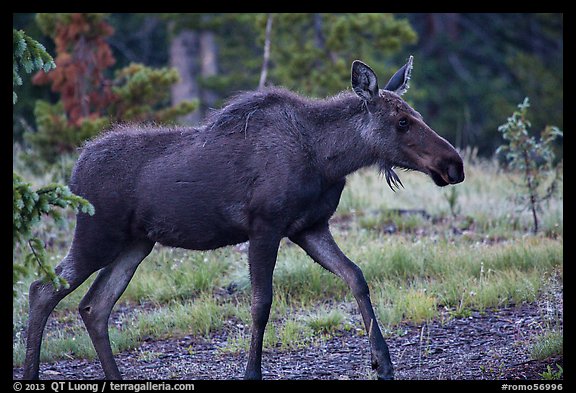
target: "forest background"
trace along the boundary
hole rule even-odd
[[[475,147],[481,156],[491,157],[503,140],[497,128],[525,97],[530,97],[532,130],[537,134],[549,123],[563,129],[563,14],[483,13],[337,14],[243,14],[239,13],[167,14],[122,13],[88,14],[74,18],[67,14],[13,14],[14,29],[21,29],[45,46],[58,62],[58,56],[70,55],[82,40],[88,49],[92,45],[102,52],[96,60],[97,77],[75,83],[84,83],[84,93],[99,97],[101,104],[95,99],[79,114],[73,109],[56,107],[65,97],[46,76],[37,75],[32,83],[25,83],[17,89],[18,99],[13,109],[13,137],[15,142],[34,147],[45,161],[54,162],[61,153],[72,150],[86,138],[101,131],[108,121],[144,120],[166,120],[191,125],[197,124],[210,108],[217,108],[234,92],[257,88],[262,75],[267,22],[271,17],[266,85],[283,85],[308,96],[325,97],[349,87],[349,67],[354,58],[370,64],[384,81],[412,54],[415,59],[409,101],[432,127],[458,148]],[[161,70],[115,101],[110,89],[128,87],[127,81],[143,69],[133,67],[147,67],[151,70]],[[160,108],[181,104],[165,117],[149,115]],[[48,118],[59,116],[70,127],[57,127]],[[562,158],[562,138],[556,142],[556,156]],[[149,92],[163,89],[166,95],[152,97]],[[170,74],[162,67],[173,67],[179,75]],[[57,31],[58,24],[67,26],[67,33]],[[129,107],[140,106],[135,115]],[[61,66],[69,75],[72,71]]]

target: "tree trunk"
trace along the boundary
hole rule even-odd
[[[273,14],[269,14],[267,20],[265,35],[265,39],[262,68],[259,83],[259,89],[262,89],[265,85],[267,77],[269,62],[270,52],[272,23],[273,19]]]
[[[218,75],[217,48],[214,32],[204,30],[199,33],[199,48],[200,74],[201,78],[206,78]],[[208,108],[213,108],[219,96],[213,91],[204,87],[200,86],[200,113],[203,118]]]
[[[171,93],[172,105],[175,105],[184,100],[196,99],[200,99],[200,88],[198,84],[197,77],[200,71],[197,60],[199,53],[198,35],[195,31],[187,29],[183,29],[173,38],[170,44],[170,66],[175,68],[180,73],[180,81],[171,87]],[[202,117],[201,111],[197,110],[180,118],[180,121],[185,124],[192,125],[198,124]]]

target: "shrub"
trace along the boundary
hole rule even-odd
[[[13,250],[25,244],[29,246],[30,251],[25,254],[23,264],[14,264],[13,269],[13,282],[18,281],[21,276],[26,276],[37,263],[37,268],[43,278],[52,282],[55,287],[68,284],[63,278],[57,276],[52,266],[48,265],[43,242],[32,234],[32,227],[40,221],[41,215],[47,215],[58,221],[63,219],[58,208],[72,207],[75,211],[80,211],[90,214],[94,214],[94,208],[88,201],[72,193],[67,186],[56,184],[50,184],[35,190],[17,174],[13,172]]]
[[[538,138],[529,135],[530,122],[526,118],[529,102],[527,96],[522,103],[518,105],[519,110],[514,112],[512,116],[508,118],[506,123],[498,128],[507,143],[497,148],[497,154],[503,152],[510,168],[520,171],[522,178],[521,183],[514,183],[519,191],[515,199],[522,209],[527,209],[531,211],[533,219],[533,232],[538,233],[538,214],[541,210],[541,205],[556,193],[558,184],[562,176],[562,163],[555,164],[555,156],[553,144],[556,139],[563,136],[562,131],[554,126],[546,126]],[[552,170],[553,174],[549,175]]]

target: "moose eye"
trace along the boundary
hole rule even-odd
[[[398,130],[403,132],[407,131],[409,126],[409,122],[407,118],[401,118],[398,122]]]

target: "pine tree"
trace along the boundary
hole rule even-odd
[[[189,87],[184,89],[190,97],[204,97],[207,92],[220,98],[210,107],[218,106],[232,92],[255,89],[259,86],[266,36],[266,26],[270,16],[274,19],[269,36],[269,56],[266,84],[286,87],[310,96],[322,97],[340,91],[349,85],[350,66],[353,60],[362,59],[372,65],[384,77],[389,76],[399,67],[390,57],[405,45],[415,43],[417,36],[406,19],[397,19],[391,14],[352,13],[348,14],[282,13],[264,14],[231,13],[215,14],[163,14],[164,19],[169,21],[173,38],[180,40],[188,32],[189,41],[186,46],[178,41],[185,50],[171,52],[171,56],[189,56],[181,72],[188,72],[186,81]],[[201,36],[213,33],[216,50],[218,72],[210,75],[203,72],[199,63],[201,58]],[[201,113],[209,109],[202,106]]]
[[[23,82],[19,72],[23,69],[29,74],[37,70],[42,70],[46,73],[56,67],[51,55],[47,53],[43,45],[30,37],[21,30],[17,30],[13,29],[13,104],[17,103],[17,95],[14,90],[17,86],[21,86]]]
[[[88,201],[72,193],[67,186],[53,183],[36,190],[18,174],[13,171],[13,252],[28,244],[30,252],[24,252],[23,263],[13,263],[13,282],[17,282],[19,278],[34,271],[56,286],[66,285],[65,280],[57,276],[52,266],[48,264],[43,242],[33,234],[33,228],[40,220],[43,215],[47,215],[58,221],[62,219],[60,212],[57,208],[65,208],[70,207],[76,211],[81,210],[89,214],[94,214],[94,208]],[[52,57],[48,54],[43,46],[20,30],[13,30],[13,87],[21,85],[23,81],[19,73],[22,68],[29,74],[37,70],[41,70],[46,73],[55,67]],[[17,96],[13,91],[13,105],[17,100]]]
[[[459,148],[468,146],[477,147],[480,155],[491,157],[502,141],[497,129],[503,119],[510,115],[525,96],[529,96],[534,109],[531,114],[532,122],[536,129],[542,129],[548,122],[563,128],[563,14],[545,13],[406,13],[401,15],[407,18],[420,37],[418,45],[412,49],[416,62],[419,58],[415,86],[419,87],[418,96],[411,92],[410,98],[428,123]],[[563,154],[562,149],[555,149],[559,157]]]
[[[37,101],[34,112],[37,124],[37,132],[25,134],[25,139],[34,147],[39,158],[48,163],[55,163],[60,154],[73,152],[84,141],[96,135],[112,123],[135,121],[173,122],[179,116],[195,109],[198,103],[190,101],[185,101],[171,107],[168,95],[170,85],[178,80],[178,73],[168,68],[155,69],[139,64],[132,64],[116,72],[113,80],[108,77],[111,72],[110,67],[116,62],[106,39],[113,34],[113,29],[106,20],[107,14],[85,13],[64,14],[38,14],[36,20],[42,31],[53,39],[56,45],[56,71],[49,74],[37,73],[33,80],[37,84],[50,84],[52,91],[60,94],[60,101],[54,104],[41,100]]]
[[[68,187],[61,184],[53,183],[34,190],[31,184],[25,181],[21,176],[14,172],[13,177],[13,250],[28,246],[29,251],[23,251],[22,263],[13,263],[13,283],[17,282],[21,277],[35,271],[47,281],[52,282],[55,287],[68,285],[64,279],[56,275],[53,267],[48,263],[44,243],[38,237],[33,234],[33,227],[38,224],[43,216],[52,217],[57,223],[63,219],[59,208],[71,208],[76,212],[80,211],[93,215],[95,210],[88,201],[72,193]]]
[[[271,83],[281,85],[312,96],[323,97],[337,92],[349,85],[350,66],[353,60],[360,59],[370,64],[381,75],[391,75],[397,66],[386,67],[386,61],[404,45],[416,42],[417,36],[406,20],[395,18],[392,14],[374,13],[348,13],[344,14],[296,13],[294,14],[276,14],[272,31],[270,58],[271,62],[269,76]],[[264,38],[266,17],[262,17],[259,21],[261,31]]]
[[[51,84],[52,91],[59,93],[63,107],[69,123],[77,126],[86,118],[93,117],[99,115],[113,99],[111,88],[104,74],[107,68],[114,64],[114,59],[106,38],[113,34],[113,28],[104,20],[105,14],[88,14],[74,13],[72,14],[38,14],[37,21],[44,33],[52,37],[56,45],[56,60],[57,69],[51,73],[37,73],[33,79],[34,84]]]

